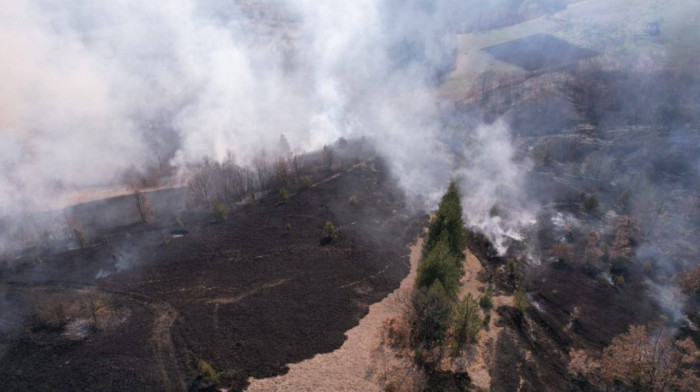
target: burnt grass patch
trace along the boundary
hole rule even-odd
[[[0,385],[7,391],[24,390],[186,390],[198,376],[198,361],[205,360],[221,374],[221,385],[242,391],[249,377],[269,377],[285,373],[288,365],[339,348],[345,339],[344,333],[358,323],[370,306],[394,290],[409,271],[408,245],[421,231],[428,217],[408,213],[403,195],[379,161],[360,165],[316,186],[297,189],[293,196],[283,204],[275,192],[232,210],[226,221],[212,226],[206,213],[183,212],[176,196],[182,191],[167,191],[165,205],[149,194],[156,211],[156,219],[148,224],[132,224],[109,227],[101,221],[95,237],[109,239],[92,243],[90,247],[44,254],[41,263],[19,263],[22,267],[1,271],[0,293],[29,298],[47,286],[68,292],[84,286],[96,288],[129,310],[126,320],[117,328],[98,331],[81,340],[69,341],[59,331],[35,330],[30,317],[0,337]],[[326,245],[318,244],[326,221],[332,221],[339,231],[339,238]],[[124,269],[113,268],[105,277],[96,278],[96,272],[122,260],[131,260]],[[180,234],[180,230],[188,234],[166,244],[159,243],[163,233]],[[175,217],[182,217],[186,229],[172,228]],[[100,206],[112,212],[110,201],[101,201]]]
[[[596,52],[588,49],[582,48],[548,34],[534,34],[525,37],[509,41],[482,49],[497,59],[519,67],[531,72],[549,69],[555,69],[571,65],[581,60],[596,56]]]

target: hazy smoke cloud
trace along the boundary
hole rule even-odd
[[[109,184],[130,167],[140,168],[163,151],[153,151],[161,128],[174,129],[173,152],[166,156],[179,167],[208,155],[219,160],[231,151],[243,165],[263,148],[274,145],[283,133],[295,149],[316,149],[338,138],[366,135],[374,139],[409,196],[422,207],[432,207],[451,177],[463,181],[468,222],[494,236],[517,236],[516,228],[530,217],[505,213],[527,207],[517,190],[521,173],[528,168],[515,163],[507,126],[503,123],[477,128],[469,144],[448,145],[440,118],[442,104],[433,89],[442,75],[453,67],[456,51],[454,31],[461,29],[460,22],[469,11],[464,2],[388,1],[318,2],[309,0],[289,2],[240,2],[176,0],[165,6],[143,1],[124,1],[97,5],[90,1],[74,0],[57,3],[46,1],[3,1],[3,14],[0,20],[0,57],[5,65],[0,81],[2,96],[0,159],[0,214],[47,208],[58,191]],[[505,212],[496,217],[488,215],[493,204]]]
[[[529,200],[524,191],[524,182],[532,164],[526,160],[516,161],[515,152],[508,125],[501,120],[489,125],[478,126],[470,141],[464,145],[462,154],[465,162],[458,168],[457,173],[464,194],[463,205],[467,215],[467,222],[494,240],[495,248],[501,253],[506,252],[508,239],[523,240],[521,230],[536,222],[536,206]]]

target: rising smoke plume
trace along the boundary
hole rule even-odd
[[[454,33],[491,28],[566,8],[567,1],[426,1],[422,0],[294,1],[214,1],[174,0],[165,5],[131,0],[101,4],[83,0],[52,1],[2,0],[3,13],[0,17],[0,58],[4,65],[0,80],[0,216],[52,209],[57,196],[68,191],[120,183],[126,170],[142,170],[148,163],[164,160],[180,169],[207,156],[220,161],[230,153],[244,166],[264,149],[271,150],[283,133],[294,150],[314,150],[339,138],[368,136],[387,159],[393,173],[417,208],[432,208],[450,178],[458,180],[463,188],[466,222],[490,236],[499,250],[504,253],[508,239],[519,239],[523,228],[534,222],[539,198],[523,190],[533,163],[518,154],[509,128],[544,129],[566,125],[552,122],[563,106],[558,103],[521,123],[470,118],[446,124],[445,114],[460,110],[454,103],[440,98],[436,88],[454,67],[459,43]],[[693,39],[674,39],[662,60],[644,55],[630,62],[638,68],[667,62],[683,67],[691,62],[687,49],[697,44]],[[697,102],[697,82],[671,94],[684,106]],[[636,90],[621,88],[620,102],[629,102],[628,96],[650,96],[645,88],[662,84],[661,76]],[[603,120],[619,118],[621,113],[651,113],[645,108],[624,104],[620,110],[602,114]],[[613,163],[616,153],[613,149],[597,161]],[[588,16],[575,8],[568,17],[584,19]],[[676,0],[670,10],[688,10]],[[698,159],[691,164],[690,173],[698,173]],[[669,37],[684,36],[672,30]],[[687,26],[668,22],[664,26]],[[611,174],[610,182],[621,183]]]
[[[440,76],[451,69],[457,48],[453,33],[468,10],[461,2],[387,1],[321,2],[239,2],[179,0],[162,5],[132,0],[107,4],[72,0],[60,4],[47,1],[4,1],[0,32],[0,56],[3,60],[1,136],[0,173],[0,212],[4,215],[52,208],[51,202],[60,192],[113,183],[129,168],[141,168],[158,156],[181,168],[206,156],[222,160],[230,151],[241,164],[249,164],[253,156],[285,135],[294,149],[313,150],[342,137],[367,136],[375,140],[403,187],[421,207],[431,207],[449,179],[462,170],[473,209],[479,215],[501,195],[517,192],[513,180],[520,171],[509,161],[510,154],[499,154],[496,182],[507,181],[508,193],[497,183],[485,184],[479,170],[491,170],[486,156],[469,158],[477,163],[471,170],[460,169],[453,145],[448,147],[440,121],[441,103],[434,90]],[[507,126],[500,124],[477,131],[475,141],[508,151]],[[468,157],[475,146],[463,145],[457,153]],[[493,132],[498,138],[492,140],[484,132]],[[175,131],[164,135],[163,128]]]

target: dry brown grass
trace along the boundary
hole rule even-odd
[[[406,351],[410,349],[411,327],[409,319],[406,315],[401,315],[384,320],[382,327],[382,336],[381,343],[399,351]]]
[[[92,288],[88,288],[69,293],[63,292],[41,292],[37,293],[31,298],[30,303],[33,314],[40,325],[55,328],[61,328],[71,321],[79,319],[89,319],[93,328],[97,330],[102,329],[109,323],[115,312],[106,295]]]

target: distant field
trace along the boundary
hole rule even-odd
[[[578,47],[558,38],[548,34],[536,34],[482,49],[499,60],[513,64],[529,71],[533,71],[556,68],[568,65],[584,59],[596,56],[597,52],[587,49]]]

